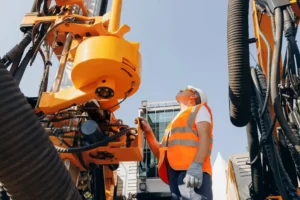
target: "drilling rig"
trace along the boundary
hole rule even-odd
[[[299,74],[300,60],[300,53],[296,41],[296,37],[300,14],[300,1],[296,0],[228,0],[227,42],[228,46],[229,99],[230,120],[234,126],[241,127],[246,126],[250,159],[252,182],[249,186],[249,191],[251,198],[256,200],[273,199],[295,200],[299,199],[298,182],[300,175],[300,137],[299,133],[300,125],[300,112],[299,108],[300,80]],[[256,44],[257,66],[250,66],[249,59],[249,46],[252,42]],[[255,38],[249,38],[249,12],[250,4],[254,31]],[[286,49],[282,54],[283,46],[283,40],[286,40]]]
[[[21,23],[20,29],[24,34],[22,40],[0,59],[0,112],[2,117],[0,123],[2,129],[0,153],[0,177],[1,199],[24,200],[111,200],[115,199],[117,180],[116,170],[120,162],[127,161],[143,161],[143,138],[139,123],[136,129],[124,124],[121,119],[117,119],[114,113],[125,99],[131,96],[139,89],[140,83],[141,56],[139,52],[139,43],[127,41],[123,36],[130,31],[129,25],[120,25],[122,5],[122,0],[111,0],[111,10],[107,13],[108,0],[35,0],[30,12],[25,15]],[[44,70],[37,97],[27,97],[20,91],[19,86],[27,66],[34,62],[39,53],[44,63]],[[48,89],[49,73],[54,58],[59,60],[58,70],[52,87]]]

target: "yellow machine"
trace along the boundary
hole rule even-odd
[[[228,22],[227,26],[228,52],[230,112],[230,117],[232,124],[238,127],[246,126],[250,158],[252,183],[249,187],[251,199],[277,199],[292,200],[300,198],[297,192],[300,175],[300,124],[299,95],[300,89],[299,80],[300,53],[295,39],[300,18],[300,1],[292,0],[228,0]],[[249,47],[250,43],[255,43],[258,61],[257,67],[250,67],[249,60]],[[249,38],[248,18],[249,3],[252,7],[251,12],[254,29],[255,38]],[[284,36],[287,42],[284,60],[281,59]],[[234,180],[234,176],[229,174],[229,178]]]
[[[25,34],[23,40],[1,59],[0,68],[0,96],[4,98],[0,100],[0,112],[2,116],[7,116],[0,123],[5,133],[0,136],[0,141],[9,141],[0,148],[0,159],[2,163],[0,169],[0,179],[2,191],[2,199],[25,200],[61,200],[75,200],[79,199],[94,200],[115,199],[116,186],[117,182],[116,170],[120,161],[141,161],[143,157],[143,137],[140,128],[131,128],[115,117],[114,113],[120,106],[121,101],[131,96],[139,89],[140,81],[141,56],[139,52],[139,43],[125,40],[123,35],[130,31],[130,26],[120,24],[122,0],[112,0],[111,12],[106,12],[108,1],[60,0],[35,0],[32,11],[24,16],[21,25],[21,31]],[[20,91],[18,85],[29,62],[33,62],[38,53],[42,56],[44,63],[44,72],[40,86],[39,94],[37,98],[24,97]],[[47,86],[52,54],[59,60],[59,66],[53,87],[49,90]],[[72,84],[67,87],[62,87],[63,78],[69,78]],[[25,56],[21,58],[28,44],[32,44]],[[66,64],[73,66],[68,77]]]

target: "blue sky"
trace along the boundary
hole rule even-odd
[[[157,101],[174,100],[177,91],[189,84],[202,89],[207,93],[209,104],[213,112],[214,120],[214,146],[212,156],[212,162],[219,151],[226,160],[230,154],[246,151],[247,142],[245,128],[234,127],[229,120],[228,97],[227,48],[227,35],[226,31],[227,19],[227,1],[217,1],[215,6],[211,1],[190,0],[186,1],[178,0],[123,0],[122,23],[130,25],[131,31],[125,36],[128,40],[141,42],[140,51],[142,55],[142,82],[138,92],[121,104],[121,108],[116,112],[116,116],[128,124],[134,126],[133,120],[137,115],[142,100]],[[33,0],[20,0],[16,1],[7,1],[2,4],[1,16],[7,18],[1,32],[1,40],[0,55],[3,55],[21,39],[22,35],[18,27],[25,13],[30,11]],[[28,96],[36,96],[42,73],[43,67],[40,57],[26,72],[21,84],[21,90]],[[50,76],[53,80],[57,67],[56,65],[51,70]],[[253,56],[256,50],[251,48]],[[251,34],[252,28],[250,23]]]

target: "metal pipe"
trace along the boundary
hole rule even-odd
[[[65,70],[66,64],[67,62],[68,52],[70,48],[72,40],[72,33],[68,33],[66,37],[65,43],[60,60],[60,63],[59,68],[57,73],[56,78],[54,83],[52,92],[54,92],[54,93],[59,91],[61,85],[63,74]]]
[[[283,13],[282,8],[278,7],[280,8],[276,8],[275,13],[276,29],[275,38],[275,42],[273,54],[272,58],[271,77],[270,76],[271,82],[271,96],[272,104],[274,104],[276,99],[278,96],[278,78],[280,62],[281,52],[282,45],[283,27]]]
[[[109,32],[113,32],[118,30],[120,25],[120,21],[122,6],[122,0],[113,0],[112,4],[111,13],[111,17],[109,23],[108,30]]]
[[[52,92],[58,92],[60,88],[62,80],[66,65],[68,56],[68,53],[70,49],[72,41],[72,33],[68,33],[66,37],[65,44],[63,49],[62,54],[60,58],[60,63],[58,71],[56,77],[53,87]],[[78,5],[73,5],[71,11],[72,14],[78,14],[80,10]]]

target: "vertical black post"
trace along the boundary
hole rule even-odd
[[[93,184],[92,191],[94,195],[94,200],[106,200],[105,188],[105,184],[104,169],[102,165],[91,164],[92,172],[92,176]]]
[[[107,12],[108,0],[100,0],[100,7],[99,16],[102,16]]]

